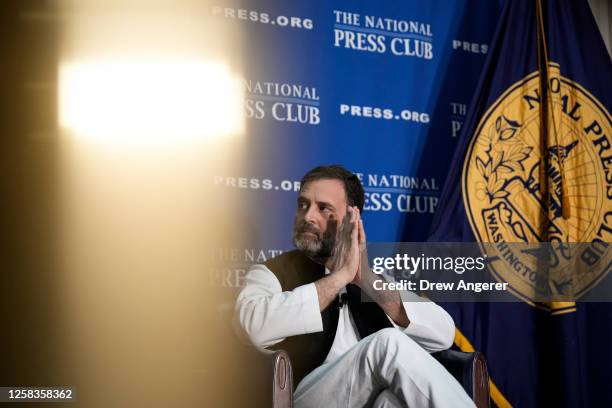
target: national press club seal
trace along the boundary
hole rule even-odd
[[[540,97],[538,72],[533,73],[509,87],[492,105],[482,117],[467,150],[462,173],[462,190],[465,209],[473,232],[490,259],[490,270],[497,280],[507,282],[515,295],[532,305],[552,309],[568,304],[557,300],[573,301],[586,293],[609,272],[612,257],[608,242],[612,242],[612,128],[609,112],[595,97],[577,83],[561,75],[558,63],[549,63],[548,141],[544,144],[540,139]],[[542,274],[542,256],[533,256],[535,243],[549,241],[546,272]]]

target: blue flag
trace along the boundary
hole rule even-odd
[[[586,0],[507,0],[478,88],[471,105],[433,224],[431,240],[437,241],[589,243],[594,257],[606,256],[612,237],[612,125],[609,113],[612,95],[612,64]],[[532,284],[526,276],[505,276],[519,302],[513,303],[466,303],[445,305],[457,324],[456,346],[466,351],[475,349],[485,353],[491,376],[491,397],[496,406],[540,407],[612,406],[612,394],[609,388],[612,369],[612,307],[611,303],[561,302],[537,303],[529,298],[528,289]],[[609,272],[610,264],[601,261],[587,278],[571,281],[576,294],[588,293]]]

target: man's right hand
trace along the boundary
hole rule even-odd
[[[360,213],[358,207],[348,207],[347,212],[339,229],[335,248],[331,256],[326,265],[332,274],[336,274],[345,278],[347,284],[353,281],[358,277],[360,258],[360,251],[358,239],[360,218]]]
[[[358,207],[348,207],[347,212],[338,231],[337,242],[332,255],[325,265],[330,270],[330,274],[320,279],[315,283],[319,299],[320,310],[324,310],[333,300],[341,289],[350,283],[359,280],[360,251],[358,234],[359,230],[360,215]]]

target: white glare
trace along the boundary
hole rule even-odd
[[[224,65],[200,60],[111,60],[109,61],[68,62],[61,65],[59,72],[59,125],[78,136],[109,140],[159,140],[174,141],[182,139],[195,139],[236,134],[242,131],[242,98],[240,82]]]

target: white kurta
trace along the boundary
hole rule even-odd
[[[434,359],[428,353],[444,350],[451,346],[454,338],[454,324],[452,319],[441,307],[410,292],[401,292],[402,302],[410,323],[406,328],[399,327],[389,318],[396,328],[383,330],[364,339],[360,338],[348,305],[341,307],[335,339],[324,364],[305,377],[298,386],[294,395],[296,406],[304,407],[329,406],[397,406],[388,401],[400,399],[403,406],[423,403],[436,406],[473,406],[472,402],[454,378]],[[240,292],[235,305],[234,326],[242,338],[259,347],[267,347],[282,341],[287,337],[323,331],[323,327],[317,292],[314,282],[300,286],[291,291],[283,292],[280,283],[274,274],[264,265],[254,265],[247,274],[244,288]],[[380,349],[381,345],[390,352],[404,354],[408,353],[407,360],[397,358],[387,361],[389,353],[378,355],[375,351]],[[381,375],[393,375],[397,381],[393,383],[373,379]],[[416,371],[420,379],[416,382],[405,372],[407,368],[409,372]],[[333,395],[340,405],[330,404],[327,399]],[[367,366],[378,372],[360,372]],[[415,366],[415,361],[421,361],[426,367]],[[403,334],[398,339],[389,332]],[[355,366],[361,367],[358,373],[354,373]],[[372,387],[361,384],[365,379]],[[392,370],[382,374],[383,368]],[[367,365],[362,362],[373,359]],[[400,371],[392,371],[399,365]]]

